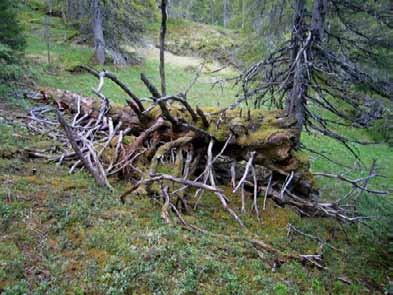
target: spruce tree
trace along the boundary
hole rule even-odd
[[[23,35],[22,28],[17,21],[17,7],[14,0],[0,0],[0,81],[7,81],[15,79],[19,76],[20,70],[19,61],[25,47],[25,40]]]
[[[0,40],[1,46],[7,47],[15,52],[20,52],[24,50],[25,44],[25,40],[23,35],[21,26],[17,23],[17,7],[15,1],[9,0],[0,0],[0,17],[1,21],[0,24]]]

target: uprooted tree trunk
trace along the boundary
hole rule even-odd
[[[307,157],[296,149],[298,131],[295,120],[283,111],[250,110],[246,113],[240,109],[230,108],[222,109],[190,107],[184,94],[162,97],[157,88],[142,74],[141,79],[151,93],[151,103],[147,106],[123,83],[114,74],[107,72],[99,73],[90,68],[82,67],[100,80],[98,88],[94,91],[100,100],[57,89],[43,89],[34,97],[46,105],[33,108],[30,114],[32,120],[29,125],[32,130],[51,136],[63,145],[62,153],[53,155],[49,158],[60,163],[69,163],[70,172],[83,168],[93,175],[99,185],[111,188],[108,180],[111,175],[130,181],[131,187],[119,197],[123,203],[130,197],[140,196],[162,201],[161,217],[167,223],[171,222],[170,212],[174,213],[184,228],[228,239],[223,235],[214,234],[187,223],[181,214],[197,208],[202,198],[217,198],[221,205],[240,225],[246,235],[236,238],[252,246],[269,252],[284,260],[295,259],[322,268],[320,255],[285,254],[260,240],[246,228],[237,212],[245,212],[246,204],[250,204],[258,219],[263,215],[268,197],[281,206],[288,205],[296,209],[302,216],[317,217],[332,217],[344,221],[355,221],[361,219],[348,207],[340,207],[338,203],[318,203],[318,192],[315,188]],[[126,106],[112,105],[102,93],[105,78],[110,79],[126,92],[129,97]],[[367,181],[376,174],[372,172],[367,178],[352,181],[345,179],[361,191],[367,191]],[[235,197],[239,198],[239,209],[233,205]]]
[[[70,127],[79,138],[80,149],[91,163],[99,162],[103,167],[106,176],[117,175],[130,181],[135,185],[122,196],[123,201],[128,194],[162,195],[162,191],[154,183],[164,181],[175,183],[180,187],[174,189],[176,198],[183,208],[190,208],[190,203],[197,204],[203,191],[210,191],[218,198],[226,210],[241,223],[234,210],[230,208],[227,198],[220,187],[231,185],[233,193],[238,193],[242,201],[242,212],[244,209],[245,195],[250,195],[255,212],[259,216],[258,199],[272,198],[277,204],[294,206],[303,216],[333,216],[345,220],[350,220],[349,216],[333,203],[317,203],[318,193],[313,184],[313,178],[310,172],[307,157],[295,150],[297,133],[296,122],[291,120],[281,111],[254,110],[243,113],[241,109],[225,109],[221,110],[210,108],[200,109],[191,107],[181,95],[161,97],[159,92],[143,74],[142,79],[152,93],[152,103],[146,109],[135,94],[112,74],[107,72],[98,73],[90,69],[101,81],[96,93],[101,97],[101,101],[57,89],[45,89],[41,91],[42,102],[56,105],[61,110],[72,116]],[[101,93],[105,77],[115,82],[131,97],[126,106],[110,105],[108,100]],[[72,170],[83,166],[83,162],[74,151],[70,150],[54,159],[64,161],[73,159]],[[45,122],[41,115],[36,114],[37,121]]]

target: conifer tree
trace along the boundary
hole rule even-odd
[[[25,40],[23,35],[21,26],[18,23],[16,17],[17,12],[16,7],[15,1],[9,0],[0,0],[0,42],[2,47],[7,47],[13,51],[18,52],[24,51],[25,44]]]
[[[14,0],[0,0],[0,81],[15,79],[19,71],[19,67],[17,65],[25,47],[25,41],[21,27],[17,21],[17,8]]]

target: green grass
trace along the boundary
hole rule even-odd
[[[88,74],[74,74],[64,71],[56,71],[53,75],[46,68],[38,67],[33,67],[34,76],[38,77],[39,84],[43,86],[64,89],[82,94],[86,96],[93,96],[91,89],[97,87],[98,83],[97,79]],[[227,88],[222,91],[219,87],[212,88],[212,83],[208,81],[209,78],[213,79],[212,75],[203,75],[190,91],[188,97],[189,102],[194,105],[198,104],[201,106],[216,106],[218,105],[225,106],[236,101],[236,89],[231,88]],[[146,60],[143,65],[124,68],[106,67],[106,69],[116,74],[119,79],[127,84],[133,92],[142,98],[151,96],[140,79],[140,74],[145,73],[152,82],[158,87],[160,84],[158,68],[158,62],[154,60]],[[194,77],[194,73],[187,71],[182,68],[178,68],[171,66],[167,66],[168,93],[177,94],[186,90]],[[123,104],[128,97],[123,91],[110,81],[106,81],[104,88],[104,93],[109,99],[115,103]],[[82,61],[82,63],[86,63],[86,60]]]
[[[330,270],[322,271],[306,267],[294,262],[287,263],[273,272],[274,256],[263,252],[263,260],[254,249],[247,244],[186,231],[177,226],[164,224],[160,217],[160,206],[146,198],[134,198],[129,205],[122,205],[117,197],[126,185],[113,179],[116,191],[112,193],[98,189],[91,177],[83,173],[69,175],[66,168],[39,161],[20,158],[0,158],[0,226],[3,238],[0,248],[0,284],[5,294],[23,294],[23,290],[33,290],[38,294],[158,294],[194,294],[196,290],[202,294],[357,294],[366,290],[357,280],[367,277],[374,282],[383,282],[386,275],[383,269],[364,269],[365,264],[372,260],[359,259],[351,253],[364,250],[354,234],[355,229],[347,227],[352,246],[344,243],[344,234],[332,220],[302,220],[290,209],[276,208],[269,202],[268,210],[263,213],[264,224],[259,224],[252,215],[245,213],[242,217],[248,227],[262,239],[285,251],[299,251],[312,254],[319,246],[314,242],[295,236],[291,242],[287,239],[285,226],[289,222],[316,232],[325,239],[336,235],[330,243],[352,254],[344,256],[331,250],[325,250],[325,260]],[[220,207],[214,196],[206,194],[199,210],[185,219],[213,232],[234,236],[242,235],[239,227]],[[25,148],[34,148],[42,145],[45,138],[33,137],[21,127],[13,126],[14,132],[19,134],[20,140]],[[339,275],[347,275],[355,282],[350,286],[336,280]],[[3,125],[0,131],[11,142],[12,136]],[[238,200],[233,200],[233,206],[237,208],[240,204]],[[352,274],[353,266],[357,271]]]
[[[72,34],[73,30],[66,30],[60,19],[51,17],[51,47],[50,51],[52,64],[48,66],[47,59],[47,46],[44,32],[42,28],[44,21],[44,16],[36,11],[28,14],[22,18],[33,18],[34,22],[27,37],[27,45],[26,54],[32,60],[31,69],[32,75],[41,86],[58,88],[76,92],[88,96],[92,96],[92,88],[97,86],[97,80],[89,74],[77,74],[68,72],[76,66],[82,64],[89,64],[93,55],[92,49],[63,42],[65,36]],[[202,106],[225,106],[236,101],[237,89],[233,88],[229,83],[223,82],[223,88],[217,85],[213,87],[215,81],[236,76],[236,72],[232,74],[221,75],[213,74],[202,74],[189,93],[188,100],[193,104],[198,104]],[[105,66],[105,69],[113,72],[135,92],[139,97],[146,97],[150,95],[140,79],[140,74],[145,73],[158,88],[160,84],[159,71],[159,64],[158,59],[146,59],[142,65],[129,67],[121,67]],[[175,94],[185,91],[193,80],[198,70],[192,67],[185,67],[166,65],[168,94]],[[109,80],[104,87],[104,94],[112,101],[116,103],[124,103],[128,96]]]
[[[90,176],[81,172],[69,176],[66,167],[57,167],[52,163],[26,159],[22,153],[9,157],[0,156],[0,229],[3,237],[0,249],[0,286],[5,294],[23,294],[29,290],[39,294],[194,294],[196,289],[200,294],[354,294],[376,292],[381,284],[386,284],[389,262],[387,249],[373,241],[365,229],[348,225],[340,226],[334,220],[302,219],[290,208],[277,208],[269,201],[267,210],[262,213],[264,223],[258,223],[252,214],[248,213],[241,216],[247,227],[261,239],[286,252],[296,251],[302,253],[311,254],[318,250],[319,244],[300,235],[288,240],[286,226],[289,222],[305,231],[317,235],[346,253],[340,253],[325,247],[324,262],[329,269],[323,271],[303,266],[296,262],[287,262],[272,272],[275,257],[267,253],[258,253],[246,243],[186,231],[178,226],[164,224],[160,217],[160,206],[151,200],[141,197],[133,199],[125,205],[120,203],[119,196],[128,184],[111,179],[116,191],[112,193],[98,188]],[[242,235],[240,228],[222,208],[214,195],[206,194],[198,210],[185,218],[190,222],[215,233],[220,233],[233,237]],[[2,145],[0,155],[26,148],[35,149],[51,145],[47,138],[33,135],[21,125],[14,123],[2,123],[0,127]],[[229,195],[233,209],[239,210],[240,204],[239,197]],[[354,284],[348,285],[336,279],[343,276],[349,278]],[[327,169],[318,160],[313,163]],[[250,199],[246,207],[252,207]]]

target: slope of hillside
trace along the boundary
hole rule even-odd
[[[386,243],[391,240],[392,209],[384,199],[363,194],[358,210],[378,217],[373,224],[357,225],[341,224],[333,220],[312,218],[303,219],[290,208],[281,208],[269,201],[259,223],[251,212],[251,197],[247,204],[247,212],[241,216],[249,229],[257,234],[260,239],[285,252],[297,251],[304,254],[314,254],[322,250],[325,269],[321,270],[292,261],[283,264],[273,255],[256,249],[235,238],[243,235],[241,229],[221,208],[215,198],[205,195],[198,210],[185,217],[187,221],[211,232],[223,234],[226,238],[188,231],[176,224],[166,225],[160,217],[161,205],[144,197],[135,197],[129,204],[122,204],[118,197],[131,185],[116,179],[109,179],[116,189],[111,192],[98,188],[91,177],[83,171],[70,175],[66,167],[32,157],[31,151],[42,152],[56,147],[57,143],[45,136],[36,134],[27,128],[27,112],[33,103],[14,93],[0,99],[0,293],[5,294],[280,294],[382,294],[391,290],[391,248]],[[22,17],[29,30],[27,54],[32,79],[41,87],[58,87],[91,96],[91,88],[97,85],[96,79],[86,74],[70,72],[77,64],[90,62],[92,49],[63,41],[75,32],[66,27],[59,18],[51,18],[51,51],[52,63],[48,66],[43,24],[44,16],[39,10],[28,9]],[[226,105],[234,101],[236,92],[224,78],[232,77],[235,72],[210,73],[207,68],[193,88],[189,98],[192,103],[204,106]],[[382,160],[378,162],[379,172],[386,176],[375,180],[369,186],[385,189],[391,185],[393,177],[393,152],[386,144],[357,147],[365,165],[369,165],[375,156]],[[148,96],[139,79],[139,72],[146,72],[156,84],[159,80],[157,59],[146,54],[145,62],[138,66],[119,68],[109,67],[139,95]],[[181,62],[174,54],[176,62],[167,65],[169,89],[174,93],[186,88],[199,70],[194,58],[183,58]],[[354,161],[347,149],[334,141],[315,135],[304,134],[304,142],[310,147],[328,152],[347,165],[352,166]],[[347,186],[322,180],[319,183],[324,198],[336,198],[345,194]],[[312,155],[312,170],[335,173],[342,169],[319,156]],[[113,102],[124,103],[124,96],[114,85],[107,82],[104,92]],[[288,237],[288,224],[320,239],[293,233]],[[227,191],[233,208],[240,208],[240,198]],[[349,129],[349,133],[368,139],[367,132]],[[373,230],[369,230],[369,225],[376,225]]]
[[[242,41],[242,33],[220,27],[197,23],[186,20],[170,20],[168,24],[168,34],[166,44],[167,50],[178,55],[197,56],[209,60],[215,60],[227,65],[234,65],[238,64],[236,57],[236,53],[240,46]],[[155,46],[159,47],[159,28],[156,24],[149,27],[149,39],[153,40]]]

